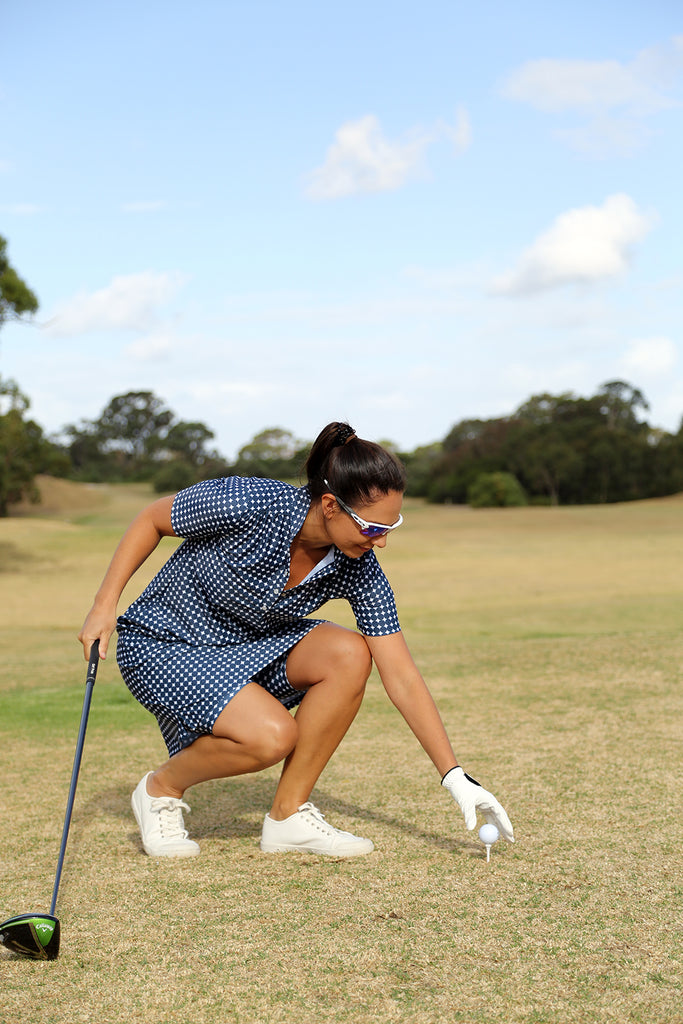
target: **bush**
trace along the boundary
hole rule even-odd
[[[165,494],[175,493],[195,483],[197,479],[196,471],[190,464],[181,460],[175,460],[168,463],[158,470],[153,479],[153,487],[156,493]]]
[[[493,472],[479,475],[467,491],[468,503],[474,508],[489,507],[516,507],[528,505],[526,493],[514,475],[504,472]]]

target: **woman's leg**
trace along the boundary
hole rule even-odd
[[[212,779],[229,777],[257,771],[276,764],[289,754],[297,742],[298,726],[288,710],[275,698],[256,683],[249,683],[235,695],[217,719],[212,734],[199,737],[190,745],[174,755],[148,778],[147,788],[150,796],[168,796],[182,798],[185,790],[198,783]]]
[[[317,626],[293,648],[287,660],[287,674],[292,687],[307,690],[294,718],[274,697],[256,683],[249,683],[233,698],[217,719],[212,734],[200,737],[142,780],[131,798],[146,852],[154,856],[196,856],[200,848],[187,836],[182,815],[184,790],[199,782],[257,771],[286,759],[271,812],[266,818],[271,835],[267,841],[262,833],[261,849],[270,851],[294,849],[339,856],[354,856],[372,852],[373,843],[332,828],[313,807],[297,815],[298,807],[307,803],[316,781],[351,724],[361,704],[372,662],[367,644],[359,634],[328,623]]]
[[[188,837],[182,811],[188,807],[181,801],[185,790],[196,783],[255,771],[277,763],[293,749],[298,734],[297,725],[291,715],[279,702],[256,683],[249,683],[232,699],[216,721],[213,734],[200,737],[171,758],[155,772],[149,773],[139,783],[131,798],[132,807],[140,829],[144,849],[150,856],[193,857],[199,853],[199,845]]]
[[[293,688],[307,691],[295,717],[275,698],[256,683],[249,683],[235,695],[217,719],[211,735],[202,736],[171,758],[148,778],[147,787],[149,795],[181,798],[187,788],[204,781],[255,772],[286,759],[270,814],[276,821],[287,817],[308,799],[317,780],[353,721],[361,704],[372,662],[367,644],[360,634],[330,623],[322,623],[295,645],[287,660],[287,676]]]
[[[295,721],[298,731],[296,743],[286,759],[270,813],[272,820],[283,820],[296,812],[299,806],[308,801],[314,785],[353,721],[360,707],[372,665],[369,648],[360,634],[330,623],[323,623],[316,627],[293,648],[287,660],[287,677],[294,688],[307,691],[297,711]]]

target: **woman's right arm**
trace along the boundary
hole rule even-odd
[[[163,536],[176,536],[171,523],[171,512],[174,496],[159,499],[148,506],[135,518],[121,540],[116,550],[78,637],[84,648],[84,657],[88,660],[91,647],[96,639],[100,640],[99,655],[105,659],[110,638],[116,626],[117,608],[122,591],[133,575],[155,549]]]

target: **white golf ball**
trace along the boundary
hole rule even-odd
[[[497,841],[499,837],[499,831],[495,825],[488,823],[481,826],[479,830],[479,838],[486,846],[491,845]]]

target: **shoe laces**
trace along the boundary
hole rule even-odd
[[[159,826],[161,835],[164,839],[187,838],[188,834],[184,827],[183,810],[190,812],[190,807],[182,800],[168,796],[153,798],[150,810],[159,814]]]
[[[310,801],[301,805],[298,809],[299,812],[305,813],[308,821],[320,831],[330,835],[335,834],[339,834],[340,831],[326,821],[324,814]]]

